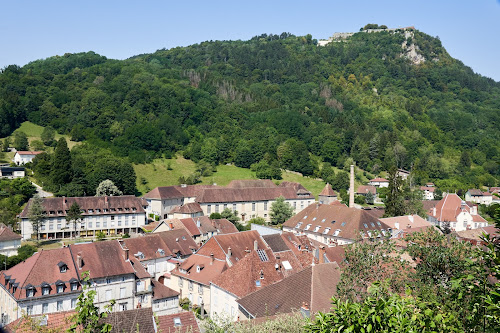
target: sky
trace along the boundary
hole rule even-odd
[[[438,36],[451,56],[458,59],[481,75],[500,81],[500,26],[500,0],[450,0],[389,1],[379,0],[335,1],[253,0],[244,2],[235,0],[191,1],[134,1],[122,0],[50,1],[0,0],[1,7],[0,32],[0,69],[12,64],[22,66],[32,61],[66,53],[93,51],[108,58],[125,59],[138,54],[150,53],[160,49],[193,44],[209,40],[246,40],[263,33],[274,33],[289,32],[296,35],[312,34],[313,38],[326,39],[335,32],[346,32],[357,31],[367,23],[384,24],[391,28],[412,26],[432,36]]]

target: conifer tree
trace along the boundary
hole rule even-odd
[[[70,182],[72,177],[72,170],[71,155],[68,147],[65,138],[60,138],[57,144],[55,149],[52,163],[51,174],[53,184],[58,185],[62,185],[66,184]]]
[[[31,204],[28,210],[28,218],[32,225],[33,230],[37,237],[37,241],[39,238],[39,231],[42,224],[45,218],[44,209],[42,205],[42,198],[37,194],[36,193],[31,202]]]

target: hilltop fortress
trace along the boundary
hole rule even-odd
[[[318,46],[323,46],[327,45],[332,42],[336,42],[348,39],[356,33],[359,33],[357,32],[336,32],[330,37],[326,40],[318,40]],[[359,32],[365,33],[388,32],[402,32],[411,31],[415,30],[414,26],[410,26],[410,27],[399,28],[373,29],[368,29],[360,30]]]

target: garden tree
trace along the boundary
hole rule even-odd
[[[119,196],[123,194],[123,192],[119,190],[117,186],[111,181],[111,180],[107,179],[101,182],[98,186],[96,190],[96,195],[94,195],[98,197],[103,196]]]
[[[330,163],[324,162],[320,171],[320,176],[323,180],[325,182],[330,184],[334,184],[335,180],[335,173]]]
[[[78,223],[82,221],[82,215],[80,207],[75,201],[70,207],[70,208],[67,213],[65,218],[67,223],[69,224],[73,224],[73,230],[75,233],[75,238],[79,232],[78,233],[77,227]]]
[[[88,172],[87,179],[90,188],[96,189],[101,182],[107,179],[111,180],[123,194],[135,194],[136,190],[136,174],[131,164],[124,160],[111,156],[102,156],[93,166],[92,170]]]
[[[200,174],[200,176],[204,177],[208,177],[213,175],[213,173],[217,171],[215,164],[212,164],[203,159],[199,160],[196,164],[196,172]]]
[[[17,251],[19,253],[16,255],[7,257],[3,255],[0,255],[0,267],[3,269],[8,269],[16,265],[32,256],[34,253],[38,251],[38,249],[34,246],[27,244],[23,244],[25,245],[20,246]],[[6,267],[5,265],[6,262]]]
[[[333,188],[340,191],[341,190],[347,190],[349,187],[349,173],[342,170],[341,170],[336,173],[336,174],[331,184]]]
[[[456,313],[465,326],[471,326],[471,322],[478,322],[475,295],[468,292],[469,287],[456,279],[461,276],[465,276],[474,282],[482,281],[488,277],[480,261],[479,253],[473,249],[470,243],[460,241],[455,238],[444,235],[433,228],[429,228],[425,231],[409,234],[405,239],[408,245],[406,250],[411,257],[416,259],[416,267],[411,274],[413,282],[411,286],[422,298],[439,302],[446,305],[450,310]]]
[[[45,210],[42,204],[44,200],[37,194],[35,194],[31,201],[31,203],[28,209],[28,218],[32,226],[34,234],[35,232],[37,239],[39,239],[39,233],[42,223],[44,222],[45,216],[44,212]]]
[[[371,284],[377,281],[389,281],[390,285],[389,292],[400,293],[405,290],[405,286],[411,282],[408,275],[409,267],[408,263],[401,259],[402,252],[395,247],[393,243],[389,238],[382,242],[377,237],[350,245],[345,248],[346,262],[341,278],[337,286],[337,293],[339,297],[344,300],[359,301],[365,299],[369,294],[368,290]]]
[[[370,286],[368,296],[360,302],[349,300],[345,301],[339,298],[332,298],[333,307],[331,312],[316,314],[315,318],[306,324],[304,328],[304,332],[423,332],[463,332],[463,328],[457,315],[438,302],[424,301],[408,292],[403,297],[399,294],[389,294],[384,286],[375,283]]]
[[[27,136],[24,132],[20,131],[16,131],[14,134],[14,140],[13,144],[15,149],[18,151],[25,151],[29,150],[29,145]]]
[[[368,191],[365,197],[366,203],[372,205],[374,204],[374,200],[375,198],[372,192]]]
[[[76,312],[71,319],[73,323],[68,332],[95,333],[106,333],[112,331],[112,325],[103,322],[103,319],[107,318],[113,307],[115,300],[111,300],[110,303],[105,306],[103,312],[100,311],[99,306],[95,305],[94,302],[97,292],[90,287],[89,276],[89,271],[82,273],[82,287],[83,289],[81,293],[78,297],[77,305],[75,309]]]
[[[434,200],[441,200],[443,197],[443,192],[438,188],[436,188],[434,192]]]
[[[257,216],[249,220],[248,223],[249,225],[253,224],[262,225],[266,225],[268,224],[264,218],[260,217]]]
[[[221,218],[227,219],[228,220],[234,224],[238,222],[240,219],[238,216],[238,212],[236,211],[234,211],[229,208],[225,208],[221,213]]]
[[[393,166],[389,171],[388,179],[389,183],[388,189],[384,203],[385,203],[385,212],[384,216],[388,217],[405,215],[406,209],[404,201],[403,184],[403,180],[398,174],[397,168]]]
[[[222,218],[221,213],[216,212],[212,212],[214,213],[211,213],[209,218],[212,219],[220,219]]]
[[[66,184],[70,182],[72,178],[72,164],[71,155],[65,138],[60,138],[58,141],[54,151],[54,154],[52,158],[51,177],[52,183],[55,185],[62,185]]]
[[[365,204],[366,203],[366,199],[364,195],[359,195],[355,196],[355,203],[361,205]]]
[[[9,147],[10,147],[11,142],[9,137],[7,137],[3,140],[2,149],[3,152],[7,152]]]
[[[55,143],[55,130],[50,126],[48,126],[44,128],[41,135],[41,139],[44,145],[49,146],[53,146]]]
[[[286,202],[284,197],[280,196],[271,204],[270,211],[270,215],[271,223],[275,225],[284,223],[287,220],[293,216],[293,207],[287,202]]]

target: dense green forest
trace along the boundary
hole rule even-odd
[[[100,149],[135,163],[144,163],[160,156],[170,157],[174,152],[183,151],[184,156],[195,161],[204,160],[212,164],[231,163],[247,168],[256,163],[297,171],[307,175],[322,176],[321,169],[324,162],[342,168],[353,159],[360,168],[375,174],[394,165],[414,171],[417,182],[433,181],[444,190],[497,185],[500,177],[500,83],[474,73],[470,68],[449,56],[439,40],[418,31],[409,36],[399,32],[357,33],[348,39],[320,47],[310,35],[302,37],[289,34],[257,36],[247,41],[210,41],[186,47],[159,50],[152,54],[139,55],[125,61],[111,60],[92,52],[59,56],[33,62],[23,67],[7,66],[0,74],[0,137],[9,135],[25,120],[56,129],[60,133],[69,134],[74,141],[86,141],[88,150]],[[405,40],[407,45],[414,44],[426,61],[417,65],[402,55]],[[77,155],[88,164],[89,153],[81,149]],[[79,173],[88,175],[92,174],[88,165]]]

